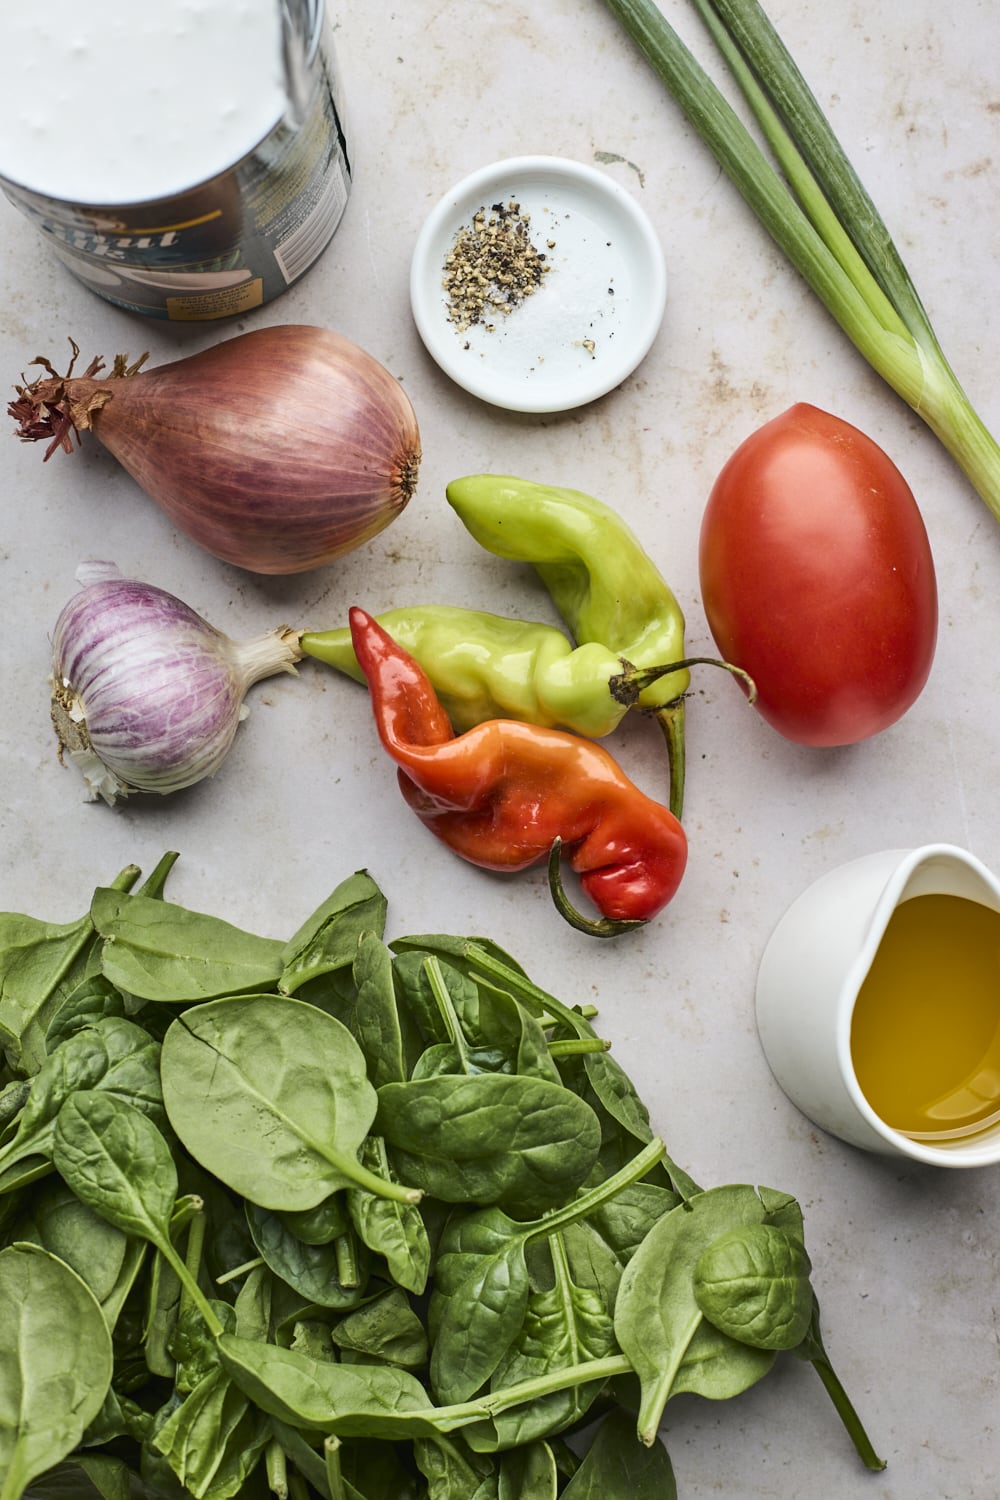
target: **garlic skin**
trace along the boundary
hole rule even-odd
[[[238,726],[247,713],[244,696],[252,683],[282,670],[295,674],[300,632],[281,627],[255,639],[238,643],[219,631],[178,598],[155,586],[123,577],[112,563],[84,563],[76,575],[85,586],[62,608],[52,636],[51,711],[62,758],[68,758],[82,772],[90,801],[102,798],[109,806],[137,791],[164,795],[192,785],[216,772],[229,751]]]

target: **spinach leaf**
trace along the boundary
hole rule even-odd
[[[244,1484],[256,1466],[271,1434],[268,1423],[218,1366],[207,1373],[159,1427],[152,1446],[166,1459],[178,1481],[197,1500],[230,1500],[242,1492]]]
[[[603,1419],[581,1464],[563,1492],[563,1500],[678,1500],[673,1470],[667,1450],[658,1439],[649,1448],[637,1440],[634,1422],[625,1410],[615,1409]]]
[[[503,1455],[500,1466],[498,1493],[498,1500],[557,1500],[558,1472],[552,1450],[544,1442],[532,1442]]]
[[[171,1220],[179,1182],[168,1144],[152,1122],[139,1110],[112,1095],[96,1091],[79,1091],[68,1096],[57,1117],[53,1143],[53,1161],[62,1178],[81,1200],[128,1235],[138,1236],[152,1243],[177,1276],[214,1334],[221,1330],[219,1319],[171,1242]]]
[[[308,981],[353,966],[361,938],[370,932],[380,939],[384,929],[387,906],[385,897],[366,871],[359,871],[340,884],[283,947],[280,956],[281,971],[278,986],[282,993],[292,995]]]
[[[327,1244],[347,1232],[349,1220],[345,1193],[339,1191],[330,1195],[312,1209],[282,1213],[280,1217],[286,1228],[297,1238],[311,1245]]]
[[[50,1155],[55,1119],[65,1099],[77,1089],[100,1089],[118,1095],[155,1118],[163,1118],[158,1046],[141,1028],[124,1018],[110,1017],[75,1032],[47,1057],[33,1080],[13,1138],[0,1149],[0,1191],[8,1169],[30,1157]]]
[[[340,1350],[415,1371],[427,1363],[428,1343],[423,1324],[401,1288],[392,1288],[337,1321],[332,1330],[332,1340]]]
[[[491,1253],[466,1254],[463,1259],[470,1269],[453,1290],[438,1321],[430,1368],[431,1382],[437,1398],[444,1403],[467,1400],[489,1379],[522,1326],[529,1300],[530,1288],[523,1235],[505,1238]],[[494,1225],[480,1223],[483,1237],[489,1236]]]
[[[279,1212],[310,1209],[338,1189],[352,1182],[388,1197],[411,1202],[419,1194],[377,1177],[362,1166],[356,1156],[375,1116],[376,1096],[367,1079],[364,1057],[348,1030],[339,1021],[305,1002],[262,994],[214,1001],[188,1009],[172,1023],[164,1039],[161,1066],[165,1104],[170,1122],[183,1144],[204,1168],[252,1202]]]
[[[109,1224],[84,1203],[60,1180],[53,1178],[33,1194],[27,1212],[18,1220],[12,1237],[15,1241],[33,1244],[64,1261],[88,1286],[101,1306],[108,1328],[113,1331],[124,1302],[139,1272],[145,1247],[143,1242],[131,1240],[120,1230]]]
[[[401,1177],[433,1195],[451,1202],[497,1203],[514,1212],[532,1215],[560,1201],[585,1180],[598,1156],[601,1129],[593,1111],[573,1094],[544,1079],[498,1074],[480,1074],[471,1076],[446,1076],[383,1086],[378,1092],[377,1129],[386,1139]]]
[[[173,1003],[205,1001],[220,996],[265,989],[275,985],[282,971],[283,943],[245,932],[217,917],[197,913],[155,897],[125,894],[110,887],[96,890],[91,907],[93,925],[105,940],[102,956],[102,972],[118,988],[144,1000]]]
[[[787,1350],[800,1344],[812,1321],[813,1297],[810,1279],[811,1264],[803,1243],[787,1231],[769,1223],[745,1225],[720,1236],[704,1250],[693,1268],[693,1292],[700,1311],[714,1326],[741,1342],[760,1349]]]
[[[234,1381],[261,1409],[277,1419],[304,1430],[351,1436],[372,1436],[395,1440],[431,1435],[447,1426],[450,1415],[433,1407],[421,1384],[408,1372],[389,1365],[354,1366],[318,1361],[294,1351],[223,1333],[218,1340],[220,1358]]]
[[[627,1186],[595,1208],[587,1218],[591,1229],[600,1234],[612,1253],[624,1264],[628,1261],[658,1220],[673,1209],[681,1201],[675,1192],[648,1181],[640,1181]]]
[[[603,1358],[617,1349],[607,1291],[591,1268],[590,1280],[575,1279],[565,1245],[583,1226],[572,1225],[547,1239],[554,1275],[552,1286],[531,1292],[518,1335],[492,1373],[491,1390],[497,1390],[544,1377],[564,1368]],[[529,1444],[580,1423],[605,1386],[603,1378],[567,1387],[495,1416],[490,1423],[471,1426],[465,1434],[470,1446],[483,1451]]]
[[[682,1389],[721,1399],[738,1393],[768,1372],[774,1354],[742,1345],[706,1323],[694,1293],[694,1269],[703,1251],[729,1229],[766,1222],[771,1215],[761,1196],[750,1186],[730,1185],[702,1192],[669,1213],[653,1227],[626,1267],[619,1290],[615,1315],[615,1330],[619,1344],[642,1382],[638,1430],[644,1442],[652,1444],[667,1400]],[[773,1208],[780,1217],[787,1199]]]
[[[370,1080],[376,1089],[389,1082],[402,1082],[408,1077],[420,1051],[420,1039],[411,1016],[398,1004],[391,951],[374,932],[364,933],[359,942],[353,968],[353,978],[356,994],[351,1020],[351,1028],[365,1056]]]
[[[299,1239],[290,1231],[279,1216],[252,1203],[246,1203],[246,1214],[248,1225],[254,1244],[268,1267],[289,1286],[311,1302],[320,1306],[345,1309],[357,1306],[364,1294],[363,1280],[351,1286],[341,1284],[336,1241],[313,1245]]]
[[[427,1500],[466,1500],[481,1495],[483,1485],[487,1486],[485,1493],[497,1496],[497,1479],[491,1462],[470,1451],[462,1442],[460,1435],[441,1435],[418,1439],[414,1443],[414,1458],[421,1472],[428,1481]]]
[[[395,954],[393,970],[397,996],[402,1010],[410,1016],[425,1044],[447,1043],[451,1040],[447,1025],[431,986],[426,970],[427,953],[419,949],[397,952],[397,943],[390,943],[389,947]]]
[[[421,1210],[417,1205],[386,1198],[359,1187],[347,1189],[346,1198],[350,1220],[362,1241],[372,1252],[384,1256],[390,1276],[399,1286],[416,1294],[422,1293],[426,1286],[431,1263],[431,1245]],[[370,1136],[361,1149],[360,1158],[363,1165],[380,1178],[391,1181],[392,1175],[382,1137]]]
[[[570,1058],[570,1073],[578,1069],[586,1080],[586,1090],[577,1091],[612,1123],[617,1131],[629,1138],[629,1144],[624,1144],[610,1170],[616,1170],[630,1155],[636,1142],[644,1145],[651,1137],[648,1112],[624,1070],[607,1053],[605,1046],[581,1009],[570,1007],[533,983],[516,961],[488,939],[434,936],[397,939],[389,946],[412,964],[422,951],[444,955],[454,965],[481,985],[485,982],[510,994],[530,1014],[545,1024],[555,1023],[562,1033],[582,1044],[581,1056]],[[663,1158],[670,1175],[665,1185],[671,1185],[685,1198],[698,1191],[696,1183],[667,1157]]]
[[[620,1174],[534,1221],[516,1222],[497,1207],[450,1218],[438,1246],[429,1321],[433,1342],[431,1382],[441,1399],[463,1400],[491,1377],[522,1329],[532,1287],[526,1252],[531,1243],[568,1231],[561,1247],[570,1246],[570,1272],[600,1291],[607,1320],[610,1316],[621,1270],[613,1255],[590,1246],[591,1229],[580,1225],[587,1254],[580,1257],[573,1229],[602,1203],[644,1176],[657,1163],[663,1144],[657,1141],[644,1148]]]
[[[0,1251],[0,1325],[5,1330],[0,1349],[0,1477],[2,1500],[19,1500],[32,1481],[70,1454],[102,1407],[113,1373],[112,1342],[97,1301],[85,1283],[60,1259],[36,1248],[14,1247]]]
[[[79,965],[95,941],[95,928],[89,914],[68,924],[52,924],[27,915],[0,913],[0,1045],[13,1072],[28,1075],[37,1071],[46,1056],[45,1035],[48,1023],[77,979]],[[137,869],[127,873],[134,880],[139,874]]]
[[[135,1500],[139,1493],[138,1478],[122,1459],[100,1455],[77,1453],[32,1482],[29,1500]]]
[[[95,973],[82,980],[59,1006],[48,1026],[45,1037],[46,1052],[50,1054],[71,1036],[82,1028],[113,1016],[126,1016],[129,1011],[125,996],[100,973]]]

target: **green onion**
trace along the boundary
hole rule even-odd
[[[962,469],[996,518],[1000,520],[1000,446],[976,413],[942,351],[927,314],[891,236],[799,70],[757,0],[691,0],[755,117],[778,171],[710,77],[651,0],[606,0],[606,4],[631,36],[758,218],[871,366],[924,421]]]

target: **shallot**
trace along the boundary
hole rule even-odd
[[[161,588],[122,576],[113,564],[93,561],[80,566],[76,578],[85,585],[62,609],[53,633],[51,710],[61,750],[83,773],[91,802],[101,796],[109,805],[135,791],[166,794],[194,784],[218,770],[247,711],[243,698],[252,683],[283,670],[295,674],[294,663],[300,659],[299,633],[284,626],[249,641],[234,641],[211,625],[186,604]]]
[[[371,539],[401,513],[415,489],[421,453],[418,427],[411,403],[396,379],[372,356],[336,332],[308,325],[280,325],[247,332],[190,356],[148,370],[120,355],[106,376],[99,357],[79,377],[72,374],[77,345],[67,374],[60,376],[46,358],[34,360],[48,372],[31,383],[16,386],[17,397],[8,408],[24,441],[48,440],[46,459],[59,447],[72,452],[74,435],[89,429],[182,532],[223,561],[260,574],[292,574],[321,566]]]

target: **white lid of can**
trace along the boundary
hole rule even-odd
[[[70,205],[124,205],[165,198],[205,182],[232,167],[270,133],[286,112],[286,87],[280,0],[176,0],[160,4],[137,4],[135,0],[101,0],[100,5],[81,5],[78,0],[46,0],[45,6],[11,6],[3,17],[0,53],[0,178]]]

